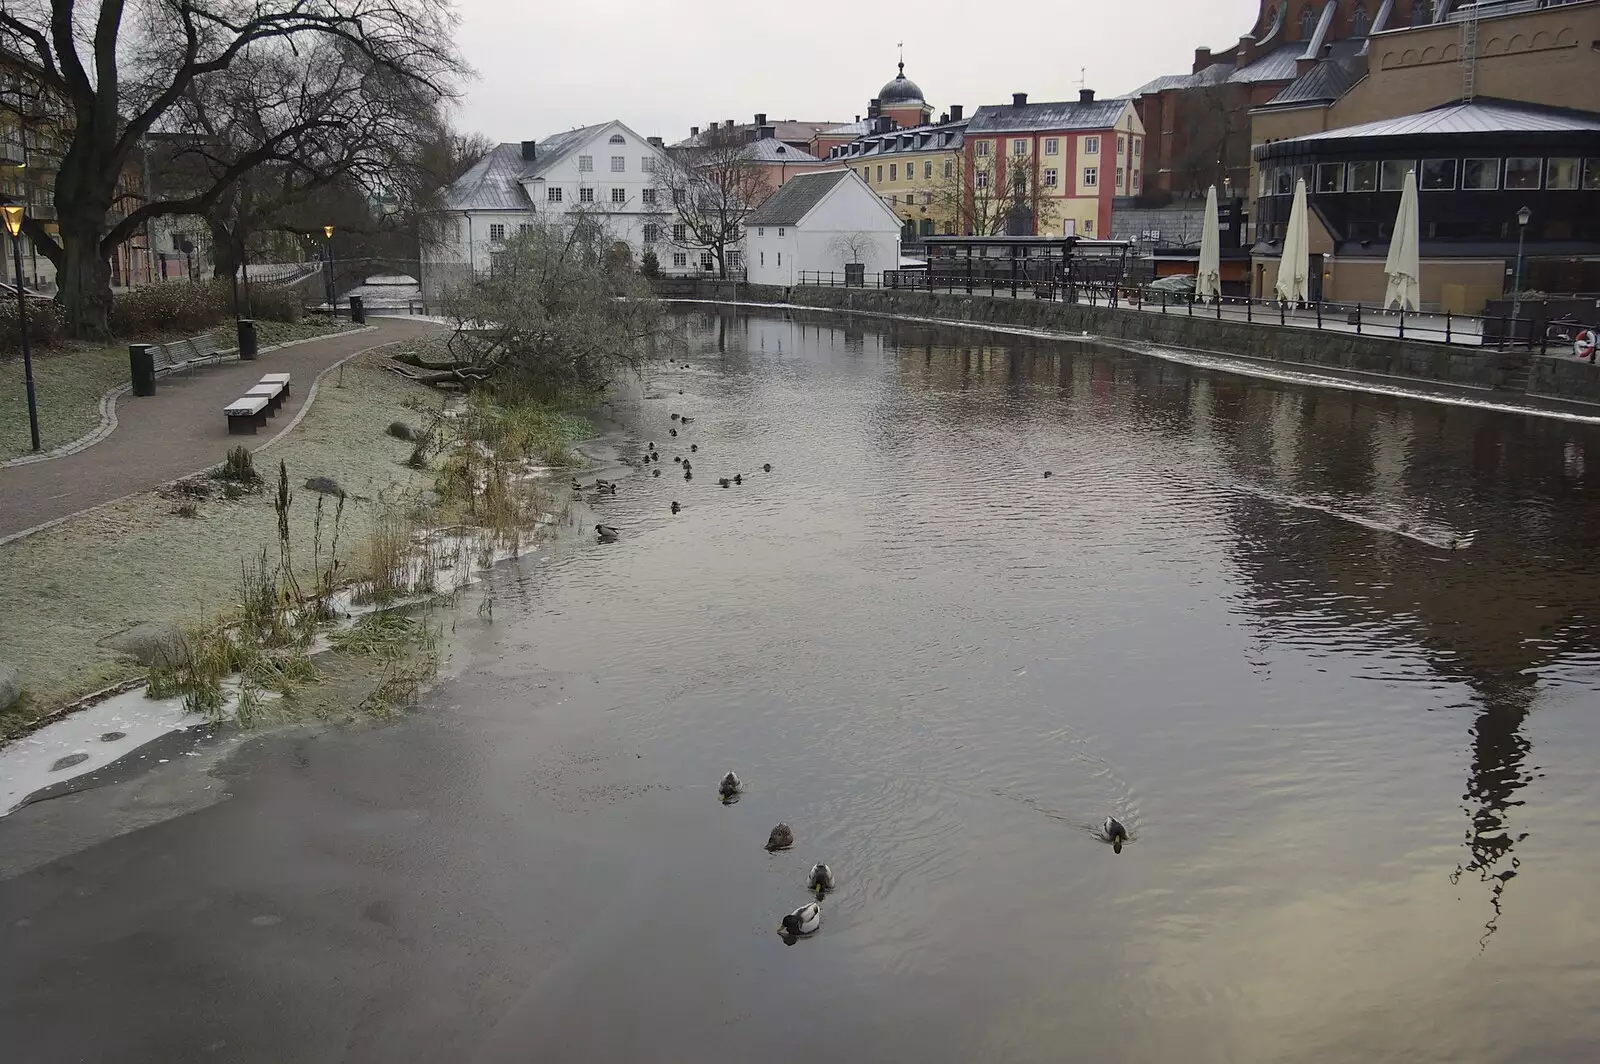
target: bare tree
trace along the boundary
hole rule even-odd
[[[750,142],[739,131],[716,127],[702,134],[692,146],[672,149],[668,165],[656,171],[657,197],[662,219],[671,223],[668,232],[672,245],[687,250],[707,249],[712,253],[720,278],[728,277],[727,252],[742,242],[745,219],[770,193],[762,166],[753,160]]]
[[[829,251],[838,256],[843,264],[856,264],[871,265],[868,261],[875,253],[875,238],[871,233],[860,231],[837,233],[828,244]]]
[[[959,234],[989,236],[1018,232],[1025,234],[1043,233],[1051,229],[1059,218],[1059,207],[1054,188],[1044,188],[1042,169],[1035,157],[1014,157],[1002,164],[996,156],[969,157],[958,153],[944,176],[936,181],[932,195],[939,214],[952,220]]]
[[[204,215],[244,174],[269,163],[291,168],[302,158],[341,158],[339,139],[382,138],[385,130],[363,120],[362,107],[398,90],[438,99],[450,94],[466,71],[453,46],[454,14],[445,0],[102,0],[93,11],[79,12],[76,0],[0,0],[0,46],[20,56],[41,89],[63,100],[71,115],[68,142],[55,177],[54,197],[59,237],[35,218],[26,232],[57,268],[61,301],[79,333],[104,334],[110,307],[110,253],[152,219],[166,215]],[[130,204],[118,186],[148,133],[192,133],[207,158],[209,183],[186,194]],[[252,100],[260,106],[254,133],[235,125],[239,139],[214,139],[194,124],[196,100],[237,113]],[[247,70],[260,78],[234,76]]]
[[[1227,86],[1209,86],[1180,93],[1177,118],[1178,142],[1173,164],[1174,194],[1201,197],[1209,185],[1216,184],[1220,191],[1233,173],[1248,173],[1250,162],[1250,133],[1248,112]]]

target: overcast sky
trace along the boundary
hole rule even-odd
[[[851,121],[895,72],[897,42],[905,41],[906,70],[938,113],[957,102],[968,108],[1007,101],[1020,90],[1036,101],[1075,99],[1081,71],[1100,96],[1124,93],[1160,74],[1189,71],[1195,46],[1228,47],[1253,26],[1260,0],[791,0],[607,0],[601,3],[536,0],[458,0],[462,21],[458,38],[467,60],[479,72],[459,110],[458,125],[503,141],[537,139],[583,124],[619,118],[641,135],[677,140],[713,119],[748,122],[756,111],[775,119]]]

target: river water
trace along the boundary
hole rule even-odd
[[[619,542],[548,553],[493,583],[493,620],[461,621],[457,670],[419,715],[368,733],[262,750],[235,770],[233,801],[165,826],[138,854],[182,852],[186,831],[224,838],[227,869],[185,877],[221,897],[237,879],[255,923],[249,962],[163,941],[162,963],[189,965],[224,1015],[266,986],[295,1023],[221,1032],[243,1059],[743,1061],[1590,1061],[1600,1054],[1600,718],[1600,430],[1581,425],[1247,379],[1090,346],[802,314],[683,312],[687,355],[617,407],[619,458],[659,447],[661,477],[633,471],[594,511],[623,531]],[[789,945],[773,931],[820,859],[838,875],[818,934]],[[779,819],[794,826],[795,849],[769,856],[761,846]],[[1094,834],[1110,814],[1134,836],[1119,855]],[[715,781],[731,767],[747,784],[739,803],[719,805]],[[107,953],[99,930],[81,938],[79,963]],[[352,916],[325,913],[331,892]]]

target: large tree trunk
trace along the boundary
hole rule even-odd
[[[211,246],[214,263],[213,268],[213,278],[226,279],[235,276],[239,259],[239,242],[223,221],[207,218],[211,239]]]
[[[77,337],[85,339],[103,339],[110,336],[110,315],[112,302],[110,261],[101,248],[101,225],[105,212],[85,212],[74,215],[64,214],[60,220],[60,239],[63,251],[62,260],[58,266],[58,298]]]

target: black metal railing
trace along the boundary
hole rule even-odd
[[[1200,299],[1188,292],[1163,288],[1158,285],[1114,280],[1042,279],[998,273],[942,274],[919,270],[899,270],[848,279],[844,272],[804,271],[798,276],[800,286],[887,289],[928,293],[982,295],[997,298],[1028,298],[1163,314],[1176,314],[1249,324],[1276,325],[1445,344],[1460,347],[1579,353],[1589,341],[1580,342],[1585,332],[1600,336],[1600,324],[1586,325],[1574,320],[1555,321],[1543,328],[1544,318],[1531,314],[1468,315],[1451,312],[1391,311],[1368,303],[1341,301],[1296,302],[1240,296]]]

